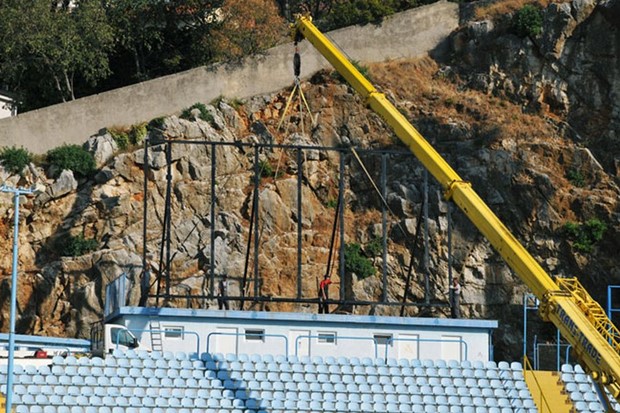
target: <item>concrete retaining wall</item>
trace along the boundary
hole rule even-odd
[[[249,58],[238,64],[220,64],[198,68],[99,94],[25,113],[12,118],[0,119],[0,146],[22,146],[34,153],[43,153],[52,148],[68,143],[82,144],[87,138],[103,128],[116,125],[129,125],[150,120],[156,117],[175,113],[197,102],[207,103],[220,96],[231,98],[243,98],[274,92],[293,85],[293,44],[289,43],[271,49],[263,55]],[[328,37],[340,47],[350,59],[362,62],[377,62],[386,60],[421,56],[436,48],[458,25],[458,4],[444,1],[390,16],[379,26],[371,25],[350,27],[327,33]],[[302,59],[302,77],[307,78],[317,71],[331,66],[306,40],[299,45]]]

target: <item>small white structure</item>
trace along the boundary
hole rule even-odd
[[[119,307],[106,317],[104,322],[124,325],[140,339],[141,345],[160,351],[203,353],[269,354],[276,355],[393,358],[492,361],[492,334],[499,324],[494,320],[482,320],[396,317],[270,312],[202,310],[186,309],[127,307]]]
[[[14,103],[14,98],[8,93],[0,89],[0,119],[18,115],[17,114],[17,109]]]

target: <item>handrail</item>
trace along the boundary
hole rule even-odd
[[[146,332],[153,333],[163,333],[163,334],[172,332],[170,330],[144,329],[127,329],[131,332],[137,332],[142,333]],[[196,354],[200,357],[200,337],[198,333],[194,331],[183,331],[178,333],[182,335],[186,334],[195,335],[197,342],[197,349]],[[116,340],[116,347],[118,348],[119,343],[120,335],[117,335]]]
[[[607,316],[604,310],[597,301],[595,301],[576,278],[557,278],[557,282],[560,288],[570,292],[587,317],[599,332],[617,352],[620,351],[620,332]]]
[[[540,394],[540,405],[538,405],[538,408],[541,409],[541,413],[545,412],[540,407],[545,406],[547,412],[551,413],[552,411],[548,403],[541,386],[535,374],[533,373],[534,371],[526,354],[524,357],[523,369],[524,379],[528,370],[528,366],[531,372],[535,382]]]
[[[237,333],[216,332],[211,332],[207,335],[207,339],[206,352],[209,353],[210,344],[210,340],[211,336],[215,335],[230,336],[234,336],[238,337],[242,335],[246,336],[246,333],[236,332]],[[253,336],[270,337],[274,337],[283,338],[285,343],[285,356],[288,357],[288,339],[285,335],[279,334],[274,334],[258,333],[256,334],[252,334]],[[238,354],[238,349],[235,345],[235,354],[239,355]]]
[[[70,346],[42,345],[26,345],[29,347],[28,352],[35,352],[40,349],[46,351],[50,350],[54,352],[59,350],[59,354],[53,354],[63,357],[71,356],[73,352],[74,353],[80,353],[80,350],[71,350]],[[8,352],[8,350],[2,350],[2,352]],[[16,342],[16,345],[20,345],[20,343]],[[25,351],[23,350],[15,350],[18,351]],[[21,346],[23,348],[23,342]],[[64,353],[61,352],[64,351]],[[35,348],[32,347],[37,347]]]
[[[468,360],[468,347],[467,343],[462,338],[458,339],[425,339],[417,337],[418,338],[402,338],[397,337],[397,338],[389,338],[387,344],[391,344],[395,341],[413,341],[418,342],[418,352],[419,350],[419,342],[453,342],[460,343],[464,348],[464,360]],[[387,361],[389,347],[390,346],[386,345],[385,354],[385,358]]]
[[[375,348],[375,358],[378,358],[378,344],[376,338],[372,337],[366,337],[344,336],[336,336],[334,340],[342,340],[340,339],[349,340],[369,340],[373,341]],[[323,338],[323,336],[315,335],[301,335],[296,337],[295,344],[295,356],[298,356],[298,348],[299,340],[303,338],[307,338],[309,340],[314,338],[318,339],[319,338]]]

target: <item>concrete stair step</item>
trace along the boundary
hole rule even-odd
[[[525,380],[531,393],[540,413],[548,412],[559,413],[571,413],[575,412],[575,408],[566,391],[563,382],[561,381],[557,372],[529,370],[525,372]]]

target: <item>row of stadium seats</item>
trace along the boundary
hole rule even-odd
[[[605,410],[597,394],[593,383],[591,377],[584,372],[580,365],[573,366],[569,364],[565,364],[561,366],[560,377],[570,398],[574,405],[576,411],[585,413],[590,412],[604,412]],[[613,407],[615,411],[620,411],[620,404],[616,402],[614,398],[608,395]]]
[[[145,388],[83,388],[71,387],[67,389],[60,386],[36,388],[30,387],[26,390],[24,386],[16,385],[14,395],[20,404],[35,405],[78,405],[89,404],[88,399],[97,400],[104,398],[117,398],[120,405],[126,405],[128,400],[134,398],[139,400],[145,398],[181,399],[196,400],[200,399],[219,400],[236,400],[245,401],[254,399],[268,402],[274,400],[288,400],[337,402],[336,401],[416,404],[476,406],[483,405],[491,407],[529,406],[533,403],[527,396],[521,397],[498,397],[494,395],[484,396],[446,396],[429,393],[421,395],[370,393],[336,393],[281,391],[259,390],[261,391],[233,390],[203,389],[189,391],[179,388],[169,389]]]
[[[522,371],[522,365],[518,362],[502,362],[496,363],[492,361],[485,362],[479,361],[434,360],[428,359],[398,359],[390,358],[386,359],[380,358],[337,357],[329,356],[325,357],[317,356],[312,357],[306,356],[288,356],[280,355],[276,356],[269,354],[262,355],[254,354],[250,355],[229,353],[224,355],[220,353],[202,353],[201,358],[204,362],[212,361],[220,363],[239,361],[237,362],[268,363],[288,364],[300,363],[307,365],[328,365],[355,366],[359,365],[366,366],[408,367],[443,368],[468,368],[481,369]]]
[[[49,411],[75,411],[89,407],[139,409],[214,409],[224,412],[239,410],[244,412],[275,411],[426,412],[465,412],[506,413],[515,409],[525,412],[536,410],[518,364],[499,363],[437,362],[418,360],[322,358],[242,355],[219,355],[203,354],[200,359],[187,355],[164,353],[116,352],[104,359],[96,358],[55,357],[49,366],[16,368],[16,378],[13,389],[16,411],[32,411],[44,406]],[[459,376],[453,372],[472,372]],[[0,389],[6,392],[6,383]],[[275,371],[277,367],[287,371]]]
[[[268,413],[264,410],[213,408],[185,408],[157,407],[153,408],[147,407],[94,407],[96,406],[82,407],[76,406],[70,407],[62,406],[57,408],[53,406],[34,406],[26,407],[20,406],[16,409],[16,413]],[[514,413],[513,408],[508,408],[502,409],[481,407],[473,408],[438,408],[438,409],[415,406],[410,410],[387,410],[395,407],[387,405],[385,411],[392,413],[406,412],[421,413]],[[286,408],[270,410],[270,413],[290,413],[291,409],[304,412],[317,412],[310,405],[304,406],[290,406]],[[334,410],[329,411],[344,411],[361,412],[370,410],[362,410],[362,406],[352,409],[347,405],[336,405]],[[536,410],[528,411],[519,409],[519,412],[532,413]],[[372,406],[363,406],[365,409],[372,408]]]

